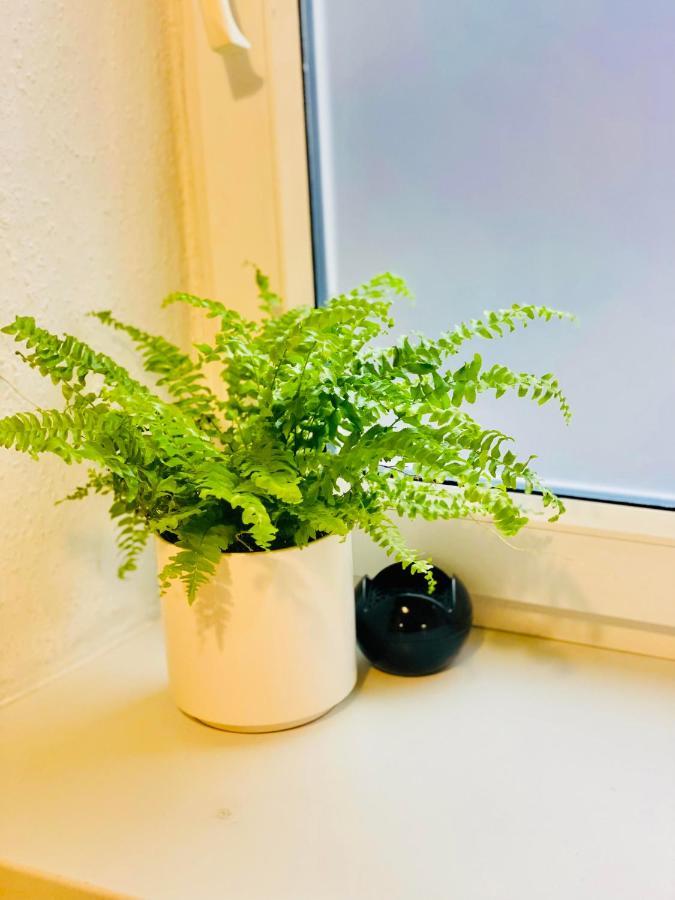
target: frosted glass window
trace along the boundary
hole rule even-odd
[[[557,373],[575,410],[572,424],[565,427],[552,405],[540,409],[524,400],[484,400],[475,409],[477,417],[515,436],[521,453],[537,452],[539,470],[562,494],[675,507],[675,3],[671,0],[395,0],[307,0],[303,16],[317,278],[321,296],[347,288],[386,268],[408,278],[418,304],[398,307],[399,327],[434,334],[459,320],[514,302],[541,303],[577,312],[581,325],[541,324],[498,342],[476,342],[476,348],[488,362],[499,359],[522,371]]]

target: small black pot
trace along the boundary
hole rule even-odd
[[[435,566],[433,572],[437,586],[433,595],[429,594],[424,574],[410,573],[397,563],[384,569],[373,580],[365,576],[356,587],[356,619],[357,639],[361,650],[375,667],[391,674],[404,675],[424,675],[433,673],[445,668],[458,651],[469,633],[472,622],[472,604],[467,589],[458,578],[449,576]]]

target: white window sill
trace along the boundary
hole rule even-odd
[[[161,634],[153,622],[116,648],[0,712],[0,854],[0,895],[13,883],[10,868],[46,873],[69,882],[95,884],[115,895],[168,899],[237,897],[249,900],[412,900],[418,898],[593,900],[597,898],[671,900],[675,883],[675,662],[475,629],[457,665],[444,673],[423,679],[400,679],[369,670],[350,699],[327,717],[305,728],[273,735],[232,735],[206,728],[177,712],[166,693]],[[103,896],[100,892],[75,894],[34,888],[28,897]]]
[[[567,500],[568,513],[556,524],[535,517],[518,536],[504,540],[486,520],[458,520],[431,522],[401,520],[401,530],[411,546],[424,549],[444,571],[456,573],[469,586],[474,603],[474,621],[481,626],[675,659],[675,514],[671,511],[640,508],[578,500]],[[354,543],[356,573],[374,574],[388,562],[384,553],[357,532]],[[534,511],[540,505],[537,498],[520,496],[518,500]]]

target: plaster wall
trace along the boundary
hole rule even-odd
[[[158,303],[167,292],[182,286],[181,212],[172,128],[169,6],[159,0],[117,0],[103,3],[78,0],[14,0],[3,5],[0,34],[0,315],[3,325],[17,313],[32,314],[49,329],[74,333],[127,362],[133,359],[123,339],[84,315],[87,310],[111,308],[120,317],[179,340],[183,327],[179,312],[161,313]],[[82,480],[83,472],[46,457],[37,463],[14,452],[0,450],[0,702],[15,697],[121,636],[152,613],[156,598],[152,553],[147,554],[139,570],[121,583],[116,577],[117,555],[104,499],[53,505]],[[9,337],[0,343],[0,415],[31,407],[7,382],[40,407],[60,404],[60,394],[15,358]]]

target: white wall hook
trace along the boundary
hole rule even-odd
[[[250,50],[251,44],[239,28],[234,17],[229,0],[201,0],[201,7],[208,40],[211,47],[215,52],[231,45]]]

